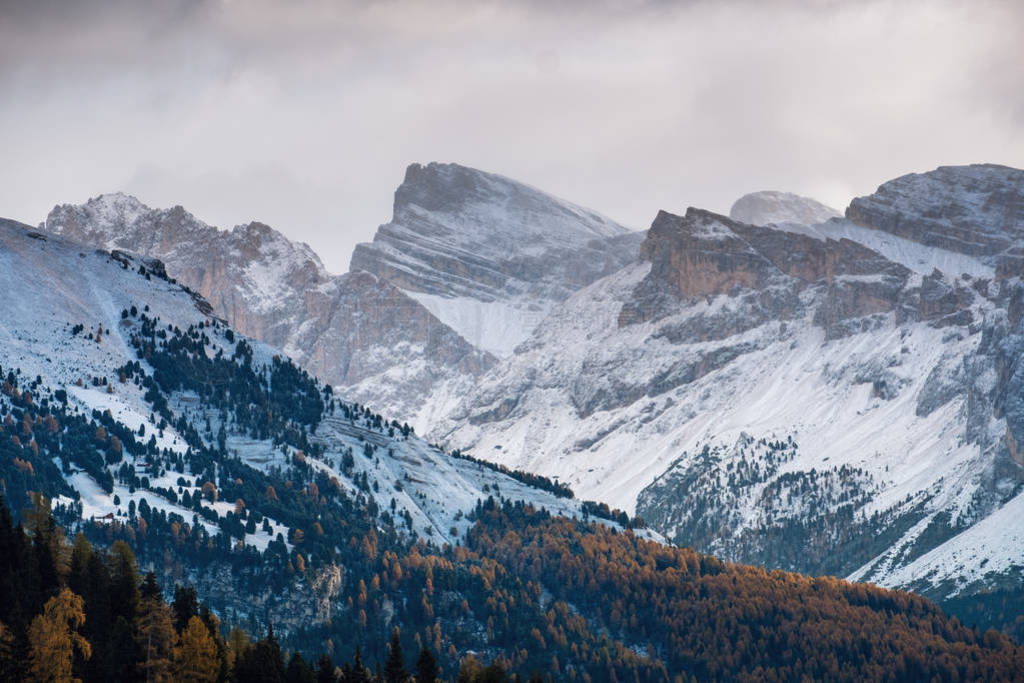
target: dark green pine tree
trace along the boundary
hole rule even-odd
[[[440,676],[440,671],[436,659],[430,650],[424,645],[419,654],[416,665],[416,677],[417,683],[434,683]]]
[[[266,637],[259,641],[235,661],[234,679],[240,683],[284,683],[286,672],[280,647],[274,635],[272,626],[270,626]]]
[[[354,656],[353,662],[351,666],[346,662],[343,669],[342,681],[345,683],[368,683],[371,679],[370,673],[365,666],[362,659],[361,648],[357,644]]]
[[[151,571],[145,575],[140,591],[140,596],[144,599],[161,597],[161,590],[158,584],[154,573]]]
[[[316,677],[317,683],[335,683],[336,679],[335,672],[335,666],[331,658],[327,653],[323,653],[318,659]]]
[[[316,683],[316,675],[310,666],[298,652],[294,652],[287,667],[285,679],[287,683]]]
[[[409,675],[405,668],[398,628],[396,627],[392,633],[389,649],[389,655],[384,668],[384,678],[387,683],[403,683],[408,680]]]
[[[172,605],[172,609],[174,616],[176,630],[180,632],[186,627],[190,618],[199,615],[197,595],[194,587],[190,586],[175,586],[174,599]]]

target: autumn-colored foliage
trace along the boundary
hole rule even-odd
[[[211,683],[217,680],[219,668],[217,658],[217,646],[207,627],[198,616],[191,616],[186,627],[182,632],[179,643],[174,651],[175,673],[177,680],[187,683]]]
[[[58,594],[48,600],[43,609],[43,613],[34,618],[29,628],[30,658],[29,670],[33,679],[41,681],[68,682],[73,681],[72,672],[73,657],[76,650],[83,659],[88,659],[92,653],[91,645],[79,632],[85,622],[84,605],[82,598],[63,587]]]

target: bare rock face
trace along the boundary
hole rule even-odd
[[[162,260],[171,276],[202,294],[236,330],[281,349],[325,380],[346,389],[348,397],[411,423],[416,422],[432,393],[448,382],[459,383],[485,369],[492,360],[434,317],[424,307],[387,283],[368,273],[334,276],[328,273],[317,256],[307,245],[293,242],[268,226],[255,222],[226,231],[204,224],[179,206],[165,210],[152,209],[126,194],[111,194],[92,199],[82,206],[62,205],[53,209],[42,226],[46,231],[101,248],[122,250]]]
[[[220,314],[225,316],[238,331],[282,348],[286,347],[291,329],[301,322],[305,293],[328,281],[330,277],[317,256],[307,245],[292,242],[266,225],[255,222],[226,231],[207,225],[179,206],[164,210],[151,209],[133,197],[119,193],[96,197],[81,205],[60,205],[52,210],[43,225],[45,230],[82,243],[106,249],[115,249],[161,259],[174,277],[203,294]]]
[[[950,257],[950,252],[837,219],[818,225],[751,225],[696,208],[681,216],[659,212],[642,246],[640,261],[586,287],[555,308],[512,357],[499,361],[433,435],[444,443],[502,463],[559,478],[580,494],[636,511],[664,536],[736,559],[815,573],[836,573],[908,588],[939,546],[980,558],[997,556],[956,535],[998,514],[1020,494],[1024,473],[1024,286],[1019,279],[992,279],[992,267],[961,270],[970,259]],[[935,573],[974,591],[952,565]]]
[[[1024,170],[989,164],[967,166],[946,166],[927,173],[909,174],[885,183],[872,195],[854,199],[846,211],[846,217],[853,222],[902,237],[921,244],[997,261],[1002,254],[1019,256],[1024,236]]]
[[[453,164],[411,164],[396,193],[392,220],[378,229],[373,242],[356,246],[350,268],[373,273],[403,289],[479,348],[508,356],[520,340],[524,339],[555,302],[562,301],[573,292],[635,260],[642,237],[604,217],[504,177]]]
[[[896,310],[911,271],[850,240],[824,240],[800,234],[740,223],[706,211],[690,208],[683,218],[660,211],[642,248],[642,256],[653,264],[649,274],[637,289],[635,297],[623,306],[619,324],[628,324],[655,319],[677,307],[677,301],[728,294],[734,296],[757,291],[767,319],[787,320],[797,314],[796,302],[801,292],[811,286],[821,290],[814,318],[832,336],[844,334],[844,321]]]
[[[790,223],[812,225],[824,222],[841,214],[837,211],[813,199],[786,192],[770,191],[760,191],[745,195],[736,201],[730,209],[729,217],[737,221],[760,226],[772,224]]]

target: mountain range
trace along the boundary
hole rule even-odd
[[[694,207],[678,214],[659,211],[647,232],[633,232],[600,215],[506,178],[453,164],[411,165],[396,193],[392,219],[353,253],[351,273],[330,275],[312,250],[257,222],[224,231],[204,224],[182,208],[152,209],[119,193],[53,209],[36,231],[35,244],[85,244],[195,291],[195,298],[238,331],[281,351],[350,400],[400,422],[444,448],[555,480],[580,495],[642,517],[655,535],[729,560],[813,574],[830,574],[921,592],[969,621],[1021,634],[1024,538],[1024,366],[1024,171],[992,165],[950,167],[899,177],[852,201],[843,215],[811,199],[774,191],[739,198],[728,217]],[[418,503],[403,509],[442,539],[455,519]],[[92,303],[66,285],[84,324],[130,302]],[[51,331],[29,325],[15,334],[39,342],[59,333],[60,319]],[[439,468],[425,444],[410,456]],[[458,500],[482,494],[479,481]]]
[[[403,680],[412,663],[401,652],[430,653],[445,680],[573,679],[658,681],[764,677],[854,680],[889,676],[1012,679],[1024,660],[1024,650],[1002,635],[966,627],[922,597],[860,584],[737,565],[671,545],[626,514],[579,498],[558,482],[431,446],[404,424],[348,400],[272,347],[236,332],[199,293],[174,280],[159,260],[84,245],[7,220],[0,223],[0,350],[0,588],[0,671],[13,680],[54,668],[89,680],[132,679],[203,668],[201,679],[287,680],[307,656],[326,680]],[[188,628],[210,640],[204,648],[184,649]],[[79,654],[59,648],[73,634]],[[192,627],[174,625],[180,612]],[[291,653],[286,676],[282,650]],[[55,636],[41,632],[53,621]]]

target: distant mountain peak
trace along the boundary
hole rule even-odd
[[[414,230],[428,227],[422,219],[428,214],[459,218],[452,221],[445,221],[445,236],[463,243],[468,241],[521,240],[528,237],[546,242],[581,240],[614,236],[628,232],[626,228],[595,212],[549,194],[524,183],[503,176],[454,163],[431,162],[427,164],[413,163],[407,167],[404,180],[395,192],[393,224],[403,224]]]
[[[410,164],[402,184],[396,189],[392,221],[380,226],[372,242],[356,246],[350,268],[376,273],[423,303],[431,312],[478,348],[506,357],[525,338],[554,302],[562,301],[573,292],[635,260],[642,236],[599,214],[503,176],[451,163]]]
[[[871,195],[855,198],[845,212],[851,222],[902,237],[924,245],[996,261],[1006,258],[1008,249],[1019,252],[1024,239],[1024,170],[993,164],[974,164],[963,166],[943,166],[929,172],[908,174],[884,183]],[[1019,269],[1021,263],[1019,253],[1008,255]]]
[[[787,192],[775,191],[759,191],[744,195],[734,203],[730,210],[729,217],[741,222],[757,225],[792,223],[812,225],[824,222],[832,218],[841,216],[840,212],[814,199]]]

